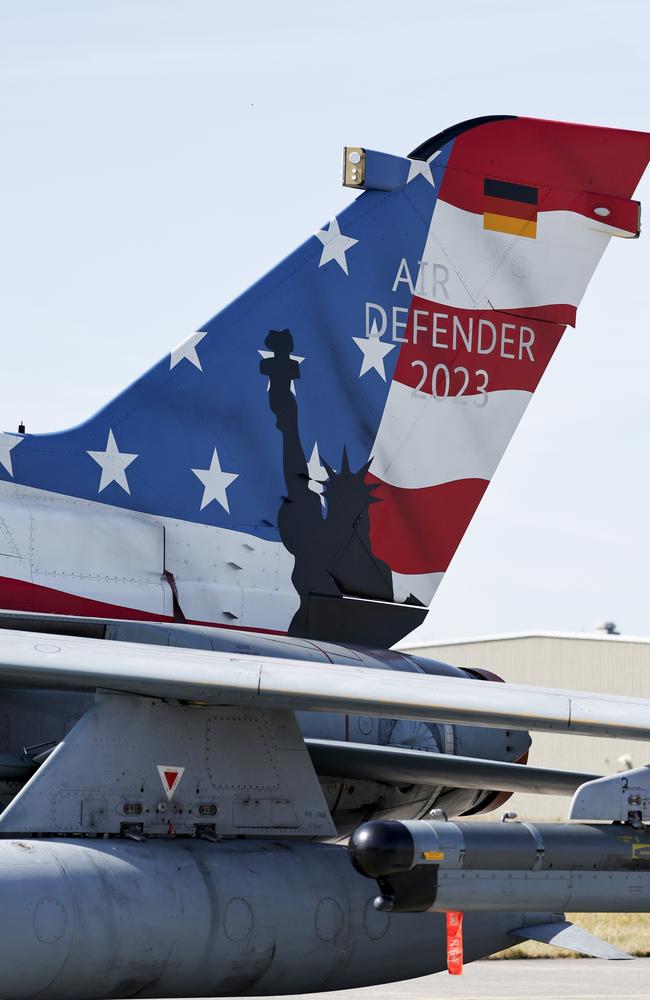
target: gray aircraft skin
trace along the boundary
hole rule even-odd
[[[179,816],[162,812],[166,834],[170,814],[175,823],[174,838],[129,839],[142,834],[121,829],[119,839],[63,839],[53,836],[34,840],[20,819],[21,839],[0,840],[0,882],[5,903],[0,919],[6,945],[0,967],[3,1000],[21,1000],[34,996],[87,1000],[92,997],[155,996],[219,996],[308,992],[374,984],[443,970],[446,962],[444,917],[382,914],[372,906],[376,892],[350,865],[344,847],[257,839],[214,842],[218,829],[197,833],[195,824],[179,834]],[[479,787],[470,770],[481,762],[521,760],[531,742],[525,731],[332,713],[298,712],[302,736],[340,747],[358,744],[399,752],[401,746],[432,763],[440,755],[468,762],[469,771],[455,778],[470,787],[450,787],[430,775],[421,785],[320,774],[320,786],[335,825],[328,840],[343,838],[361,821],[373,817],[421,817],[439,802],[453,813],[489,808],[498,793]],[[441,663],[394,652],[243,634],[226,636],[206,627],[3,614],[0,623],[6,630],[35,629],[51,639],[68,634],[99,637],[108,646],[112,641],[283,657],[303,663],[308,655],[313,662],[452,677],[480,676]],[[0,695],[0,708],[11,721],[1,765],[3,804],[7,807],[57,746],[68,743],[97,698],[86,691],[5,688]],[[467,917],[465,954],[468,961],[517,942],[510,931],[551,921],[549,912],[496,914],[494,920]],[[61,808],[61,788],[35,824],[47,827],[48,815]],[[81,781],[75,750],[71,779],[61,779],[65,789]]]
[[[463,764],[461,758],[509,763],[524,760],[531,742],[528,734],[522,731],[372,717],[338,713],[299,712],[298,719],[303,736],[310,741],[318,771],[327,803],[340,835],[345,837],[365,818],[415,818],[427,815],[431,808],[441,808],[453,815],[477,814],[498,807],[508,796],[476,785],[475,765]],[[484,677],[486,672],[463,670],[443,663],[388,650],[375,650],[281,637],[268,637],[250,633],[224,634],[208,627],[168,624],[72,619],[61,616],[20,616],[0,613],[0,627],[37,629],[41,631],[100,636],[108,640],[257,655],[280,656],[286,659],[338,664],[356,664],[362,667],[449,677]],[[21,783],[93,701],[91,695],[80,693],[13,691],[2,692],[0,704],[12,721],[5,748],[7,752],[0,758],[0,802],[8,804]],[[364,779],[357,757],[341,773],[325,769],[346,764],[334,751],[334,745],[352,746],[426,752],[429,766],[425,781],[409,780],[391,781],[386,773],[388,761],[377,760],[371,781]],[[445,754],[447,766],[457,764],[456,770],[437,779],[431,764]],[[510,789],[509,779],[516,782],[516,766],[498,773],[499,789]],[[573,791],[586,775],[576,775],[563,789]],[[531,774],[526,770],[522,787],[531,788]],[[544,788],[552,776],[543,774]]]
[[[374,909],[372,884],[352,870],[344,847],[263,840],[226,841],[218,845],[195,839],[167,841],[24,839],[0,842],[0,877],[3,886],[1,975],[3,1000],[22,1000],[32,996],[78,1000],[103,997],[181,997],[289,994],[355,988],[439,971],[445,968],[445,925],[441,914],[383,914]],[[550,914],[491,914],[489,920],[469,914],[465,926],[465,953],[468,961],[516,943],[510,930],[549,921]]]
[[[25,616],[6,615],[0,635],[0,673],[5,711],[24,726],[31,717],[48,737],[22,757],[4,756],[6,768],[14,766],[15,792],[0,816],[0,933],[5,944],[0,961],[3,1000],[87,1000],[104,997],[273,995],[365,986],[440,971],[446,964],[444,915],[420,910],[434,909],[431,876],[444,868],[430,864],[422,885],[429,897],[413,904],[409,894],[389,913],[380,872],[356,872],[338,838],[349,822],[349,810],[339,828],[326,801],[330,776],[317,777],[296,717],[298,709],[315,713],[343,698],[353,718],[382,719],[389,703],[396,719],[419,722],[433,714],[432,728],[485,717],[487,733],[507,739],[499,718],[540,729],[649,736],[649,702],[489,683],[430,666],[431,673],[388,669],[364,652],[365,664],[269,657],[207,649],[195,630],[168,628],[164,646],[159,626],[139,625],[149,643],[95,637],[111,623],[40,618],[41,631],[24,631]],[[604,957],[627,957],[566,923],[558,905],[570,898],[586,846],[558,827],[548,868],[561,858],[564,869],[542,872],[545,844],[538,830],[522,824],[516,856],[509,844],[520,824],[495,825],[479,843],[478,863],[501,870],[463,873],[461,877],[486,876],[489,893],[463,892],[463,884],[440,882],[442,896],[467,909],[464,935],[466,960],[477,958],[531,936]],[[650,769],[624,776],[624,788],[573,774],[575,816],[616,830],[617,858],[607,839],[590,847],[606,881],[598,906],[619,890],[629,909],[648,909],[647,873],[639,874],[648,844],[646,821],[650,818]],[[403,826],[390,815],[422,815],[421,797],[390,810],[384,805],[395,792],[389,782],[375,782],[367,827]],[[423,849],[455,846],[455,857],[464,856],[462,824],[406,820],[414,829],[427,828]],[[520,861],[532,874],[512,909],[507,874]],[[406,751],[385,744],[377,753],[414,754],[437,767],[435,751]],[[462,759],[466,785],[486,761]],[[440,786],[426,789],[434,801]]]
[[[650,700],[506,684],[485,670],[462,669],[389,649],[421,620],[610,239],[639,236],[639,204],[631,198],[650,157],[650,135],[494,114],[449,128],[404,157],[346,146],[343,180],[361,196],[263,279],[77,428],[50,435],[0,433],[0,645],[0,995],[3,1000],[98,1000],[102,998],[279,995],[362,987],[442,971],[447,964],[446,911],[464,912],[464,957],[469,962],[530,937],[612,960],[629,957],[564,920],[564,908],[650,910],[650,767],[611,777],[526,766],[531,731],[650,740]],[[472,823],[466,819],[496,808],[518,789],[572,796],[566,824]]]
[[[9,752],[3,756],[5,809],[0,824],[0,883],[3,895],[0,928],[5,944],[0,962],[3,1000],[144,996],[220,996],[309,992],[369,985],[442,970],[446,963],[444,918],[439,915],[383,914],[372,905],[376,892],[350,865],[345,847],[285,838],[292,831],[279,829],[274,839],[251,838],[246,826],[223,832],[203,803],[201,821],[183,825],[180,793],[166,804],[156,777],[151,805],[142,807],[156,820],[137,824],[142,814],[120,794],[118,825],[105,824],[107,763],[123,775],[135,747],[139,755],[147,748],[147,719],[135,704],[129,721],[125,707],[139,698],[96,696],[83,691],[4,688],[0,704],[11,721]],[[400,752],[393,733],[399,725],[407,749],[434,760],[441,749],[451,758],[456,750],[505,762],[521,756],[531,743],[527,732],[329,713],[298,712],[301,735],[345,745],[345,729],[372,749],[385,732],[382,747]],[[100,636],[105,646],[126,641],[207,651],[217,648],[247,655],[274,652],[305,664],[305,643],[243,635],[225,641],[212,630],[196,627],[5,614],[1,624],[11,633],[27,624],[40,629],[38,646],[71,633]],[[318,831],[331,841],[344,836],[365,817],[422,817],[439,800],[470,811],[476,803],[491,803],[496,793],[476,788],[449,788],[432,781],[410,786],[320,775],[320,786],[335,826]],[[393,652],[310,644],[313,663],[354,663],[358,668],[463,678],[471,674],[446,665]],[[465,954],[468,961],[515,943],[523,927],[550,923],[553,914],[543,911],[467,917]],[[236,783],[263,796],[266,778],[258,779],[261,765],[251,749],[251,761],[235,761]],[[172,747],[173,720],[158,720],[169,757],[188,760],[188,729],[182,725],[182,749]],[[87,794],[77,794],[86,783],[78,748],[85,747],[100,766]],[[61,770],[52,795],[37,783],[57,761]],[[49,826],[68,830],[76,838],[28,835]],[[128,788],[138,805],[150,788]],[[168,709],[187,713],[191,724],[207,710]],[[91,716],[111,711],[105,728]],[[300,783],[293,763],[290,777],[293,788]],[[460,782],[476,785],[476,781],[459,773]],[[127,753],[116,757],[119,742]],[[90,834],[101,827],[101,840]],[[65,772],[66,748],[71,759]]]

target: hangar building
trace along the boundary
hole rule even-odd
[[[613,635],[602,633],[576,633],[529,632],[452,640],[400,644],[400,649],[457,665],[490,669],[509,682],[646,698],[650,698],[650,638]],[[539,766],[606,774],[650,764],[650,742],[539,733],[534,733],[529,762]],[[516,811],[521,819],[564,820],[570,799],[559,796],[542,796],[517,793],[510,800],[506,808]]]

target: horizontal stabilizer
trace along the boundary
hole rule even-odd
[[[630,960],[633,956],[601,939],[580,927],[565,920],[556,922],[525,927],[510,932],[512,936],[527,940],[532,940],[567,949],[588,956],[609,960]]]
[[[579,786],[593,779],[593,774],[533,767],[526,765],[370,744],[347,743],[316,739],[305,739],[314,766],[319,774],[340,778],[355,778],[382,782],[487,789],[502,791],[572,795]]]
[[[389,712],[394,718],[471,724],[492,727],[619,737],[641,740],[650,740],[650,700],[589,693],[400,672],[356,666],[136,644],[14,631],[0,633],[0,685],[90,691],[102,689],[215,705],[240,705],[310,711],[338,711],[384,718]]]

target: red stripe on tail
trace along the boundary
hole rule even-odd
[[[367,481],[377,484],[372,495],[381,501],[370,506],[370,535],[373,554],[387,563],[393,571],[405,574],[445,572],[488,485],[487,480],[477,479],[459,480],[431,487],[411,490],[388,485],[368,474]]]
[[[415,297],[410,311],[394,375],[396,381],[425,393],[434,394],[433,379],[436,372],[435,396],[475,396],[487,391],[514,389],[534,392],[561,338],[564,328],[553,321],[544,321],[569,307],[542,307],[530,310],[537,318],[525,314],[525,310],[517,310],[517,315],[491,310],[467,310]]]

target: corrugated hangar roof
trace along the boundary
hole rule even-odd
[[[468,645],[474,643],[541,638],[547,638],[565,640],[578,640],[637,643],[650,644],[650,636],[644,636],[613,634],[604,631],[586,632],[559,632],[544,630],[476,635],[461,637],[427,639],[397,643],[396,647],[402,650],[415,649],[434,646]]]
[[[489,669],[507,682],[608,694],[650,698],[650,637],[612,634],[603,631],[573,632],[532,630],[519,632],[415,641],[411,639],[400,645],[400,649],[460,666]],[[565,768],[569,760],[572,767],[593,773],[606,774],[648,764],[650,760],[650,742],[559,734],[535,733],[529,762],[537,766]],[[518,792],[508,805],[523,818],[554,820],[566,818],[568,800],[559,796],[538,796]]]

